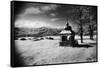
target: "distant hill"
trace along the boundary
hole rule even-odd
[[[42,27],[38,28],[15,28],[15,30],[16,34],[15,32],[16,36],[42,36],[51,35],[55,35],[59,33],[59,31],[60,33],[62,29],[50,28],[45,27]]]

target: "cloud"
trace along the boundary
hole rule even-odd
[[[27,7],[26,9],[22,9],[25,11],[23,12],[17,16],[22,17],[23,17],[27,15],[34,15],[45,14],[47,12],[54,10],[59,6],[57,5],[52,4],[48,5],[43,5],[35,6]],[[52,16],[56,16],[56,14],[54,13],[49,14]]]
[[[27,8],[24,13],[25,14],[38,14],[43,12],[38,8],[36,7],[29,7],[31,8]]]
[[[46,11],[55,10],[58,6],[59,5],[52,4],[51,5],[43,6],[42,5],[41,10]]]
[[[57,10],[55,9],[59,6],[58,5],[52,4],[43,4],[45,5],[41,4],[39,5],[34,6],[36,5],[28,6],[22,10],[24,11],[22,12],[21,13],[17,15],[17,19],[22,19],[20,18],[24,19],[28,19],[26,18],[31,19],[36,19],[40,18],[44,20],[44,17],[46,21],[47,19],[51,17],[54,17],[58,14],[54,12],[51,13],[50,11],[55,10]],[[49,19],[49,21],[55,21],[57,19],[50,19],[52,20]]]
[[[46,27],[51,27],[53,26],[49,23],[47,23],[43,21],[36,21],[24,20],[17,20],[15,23],[15,27],[23,27],[27,28],[25,27],[29,28],[33,28]]]
[[[59,20],[59,18],[52,18],[51,21],[55,21]]]
[[[55,10],[58,6],[58,5],[57,5],[52,4],[43,6],[41,5],[40,7],[40,5],[36,7],[34,6],[27,8],[25,10],[24,14],[39,14],[44,13],[51,10]],[[54,15],[54,14],[53,13],[53,15]]]
[[[22,17],[28,15],[34,15],[45,14],[46,12],[50,13],[48,12],[54,10],[59,6],[54,4],[50,4],[44,5],[41,4],[36,6],[35,5],[31,5],[31,6],[24,9],[23,8],[24,12],[21,13],[17,16]],[[56,15],[52,13],[51,16],[55,16]]]
[[[42,5],[41,10],[46,11],[47,11],[51,10],[50,6],[43,6]]]
[[[57,15],[54,13],[49,14],[54,17],[55,16]]]
[[[53,10],[55,10],[58,6],[59,5],[53,4],[51,5],[50,5]]]

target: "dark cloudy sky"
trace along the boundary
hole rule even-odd
[[[71,16],[69,15],[72,11],[72,8],[76,7],[72,5],[64,5],[56,4],[44,3],[46,4],[41,3],[37,3],[33,2],[34,3],[24,2],[15,2],[14,5],[15,22],[15,27],[22,27],[33,28],[46,27],[61,28],[66,26],[64,25],[68,22],[67,21],[68,16]],[[69,19],[68,23],[69,21],[69,23],[74,23]],[[69,24],[71,25],[73,24]]]

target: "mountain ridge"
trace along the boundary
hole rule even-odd
[[[62,29],[52,28],[45,27],[42,27],[38,28],[15,28],[16,34],[15,32],[16,36],[25,36],[23,35],[30,36],[42,36],[51,35],[55,35],[59,33],[59,31],[60,33]]]

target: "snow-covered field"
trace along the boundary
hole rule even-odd
[[[96,61],[96,40],[91,41],[91,40],[88,39],[83,41],[85,42],[82,44],[87,44],[91,43],[91,46],[94,46],[92,47],[87,48],[83,47],[63,47],[59,46],[60,38],[61,37],[57,36],[52,38],[54,38],[54,40],[44,39],[38,41],[30,40],[15,40],[16,45],[15,45],[18,50],[19,55],[21,56],[24,63],[24,65],[37,65],[50,64],[65,63],[80,62],[87,62]],[[74,37],[77,39],[78,39],[79,44],[81,44],[78,36]],[[85,37],[87,38],[89,37],[84,36],[84,39]]]

